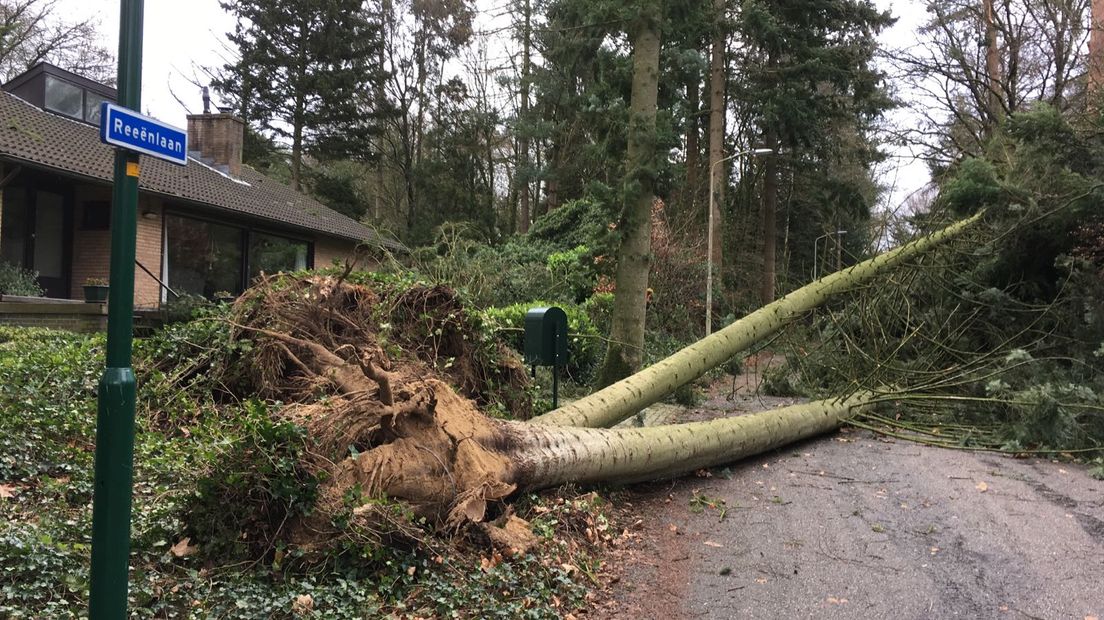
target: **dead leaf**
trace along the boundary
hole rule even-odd
[[[186,557],[194,554],[198,551],[198,547],[190,545],[190,537],[185,537],[171,547],[170,551],[172,555],[178,558]]]
[[[828,597],[826,601],[830,604],[847,604],[849,599],[844,598]]]
[[[704,545],[717,548],[723,548],[723,545],[712,541],[704,541]]]
[[[14,497],[16,488],[12,485],[0,484],[0,499],[6,499]]]
[[[678,529],[678,527],[677,526],[673,524],[669,524],[668,527],[669,531],[673,533],[677,533]]]
[[[296,615],[301,616],[311,614],[313,610],[313,597],[309,594],[296,596],[292,606],[292,612]]]
[[[760,577],[755,579],[756,583],[760,584],[764,584],[767,583],[767,579],[762,577]]]
[[[975,486],[975,487],[978,491],[983,493],[987,491],[988,489],[988,485],[983,480],[982,482],[978,482]]]

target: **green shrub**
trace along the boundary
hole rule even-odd
[[[0,260],[0,295],[43,296],[43,291],[37,281],[37,272],[21,268],[6,261]]]
[[[502,307],[488,308],[481,313],[486,326],[498,333],[501,338],[517,351],[524,352],[524,318],[528,310],[537,307],[559,306],[567,313],[568,324],[570,360],[566,370],[568,374],[578,384],[587,383],[604,353],[604,348],[600,333],[595,327],[586,311],[582,307],[569,304],[559,304],[539,300]]]

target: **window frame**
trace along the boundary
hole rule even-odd
[[[239,286],[245,291],[251,284],[250,270],[251,266],[249,257],[250,243],[254,234],[262,234],[281,238],[307,245],[306,269],[313,269],[315,265],[315,240],[275,228],[262,225],[258,226],[247,220],[236,218],[221,218],[208,213],[197,213],[177,205],[165,204],[162,211],[162,257],[161,276],[167,287],[172,288],[174,283],[169,279],[168,218],[173,216],[204,223],[236,228],[240,231],[240,240],[241,257],[240,261],[241,279]],[[167,301],[168,292],[162,290],[162,302]]]

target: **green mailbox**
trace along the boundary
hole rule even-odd
[[[524,355],[526,363],[535,366],[565,366],[568,361],[567,315],[560,307],[541,307],[528,310],[525,317],[524,330]]]
[[[553,378],[553,407],[558,407],[558,376],[560,368],[567,365],[569,359],[568,340],[568,327],[566,314],[560,307],[540,307],[527,310],[524,325],[524,358],[526,363],[532,366],[535,377],[536,366],[552,366]]]

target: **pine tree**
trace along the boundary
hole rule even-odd
[[[290,145],[291,185],[300,190],[304,178],[303,161],[306,153],[320,158],[367,157],[372,153],[370,139],[377,131],[377,122],[387,105],[374,97],[384,76],[377,52],[382,41],[377,14],[367,10],[360,0],[240,0],[220,5],[238,19],[235,30],[227,36],[239,54],[238,61],[224,66],[214,84],[246,121]]]

